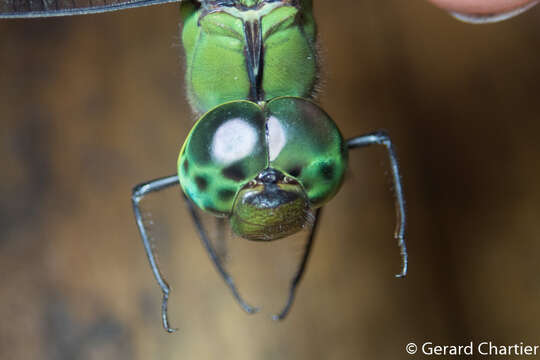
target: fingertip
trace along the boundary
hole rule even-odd
[[[472,23],[491,23],[505,20],[518,15],[528,10],[540,2],[539,0],[451,0],[427,0],[446,11],[456,18],[462,21]]]

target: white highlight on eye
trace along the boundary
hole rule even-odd
[[[226,121],[218,128],[213,137],[211,147],[211,155],[213,160],[224,165],[227,165],[242,159],[251,154],[257,142],[257,132],[255,128],[245,121],[239,118]]]
[[[275,160],[281,151],[284,147],[286,143],[286,134],[285,130],[282,125],[276,117],[271,116],[267,122],[268,135],[269,151],[269,160],[271,161]]]

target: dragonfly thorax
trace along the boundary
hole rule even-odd
[[[255,102],[266,101],[282,96],[311,97],[317,81],[318,69],[315,39],[315,25],[311,9],[311,1],[247,1],[215,2],[222,5],[197,7],[193,2],[182,3],[183,27],[182,36],[186,57],[186,81],[188,98],[195,112],[201,114],[228,101],[241,100],[249,100]]]

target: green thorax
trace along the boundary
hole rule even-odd
[[[239,1],[210,2],[199,7],[193,2],[182,3],[181,9],[183,21],[182,39],[186,58],[186,80],[188,97],[194,111],[201,114],[223,103],[236,100],[249,100],[255,102],[267,101],[280,96],[311,97],[316,84],[318,71],[315,24],[312,13],[311,0],[296,1],[288,0],[274,1],[252,0],[237,0]]]

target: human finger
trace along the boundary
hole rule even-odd
[[[450,14],[460,20],[471,23],[491,23],[505,20],[520,14],[538,4],[540,0],[427,0],[439,7],[450,12]]]

